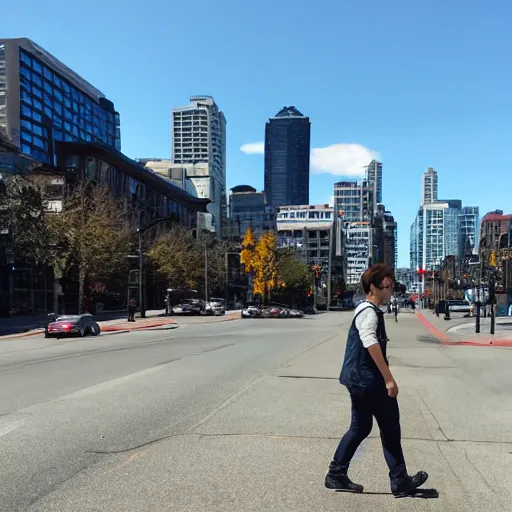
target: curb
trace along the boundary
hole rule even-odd
[[[9,334],[2,336],[0,336],[0,342],[2,341],[6,341],[23,338],[32,336],[44,333],[44,329],[35,329],[37,330],[33,330],[26,332],[13,334]]]
[[[170,326],[174,326],[173,328],[179,327],[179,324],[175,321],[168,321],[164,322],[160,322],[148,325],[129,327],[112,325],[100,326],[102,333],[113,333],[120,332],[118,333],[126,332],[147,330],[161,328],[171,328]],[[30,331],[11,335],[0,336],[0,342],[5,341],[11,341],[45,333],[43,328]]]
[[[443,345],[456,346],[454,345],[489,347],[507,347],[512,348],[512,340],[499,338],[487,337],[476,338],[458,341],[454,341],[446,332],[440,331],[434,326],[430,322],[421,312],[415,312],[416,316],[425,328]]]

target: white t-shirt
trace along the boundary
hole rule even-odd
[[[358,330],[360,338],[365,348],[368,348],[373,345],[378,343],[377,333],[378,321],[377,313],[373,308],[368,301],[364,301],[355,308],[354,315],[358,315],[355,321],[355,325]]]

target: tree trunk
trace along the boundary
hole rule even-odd
[[[83,312],[84,287],[85,277],[85,269],[82,263],[79,267],[79,283],[78,304],[78,314],[82,314]]]
[[[251,302],[252,300],[253,302],[253,275],[254,274],[250,273],[248,275],[248,288],[247,301]]]

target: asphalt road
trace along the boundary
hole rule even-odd
[[[333,313],[302,320],[240,320],[188,325],[172,331],[135,332],[67,342],[34,338],[0,343],[0,512],[58,512],[204,512],[275,511],[292,512],[388,511],[470,511],[501,512],[510,509],[512,461],[512,353],[510,349],[438,345],[412,314],[399,314],[399,322],[388,321],[390,366],[399,385],[404,451],[410,472],[425,468],[430,475],[427,487],[438,490],[438,499],[392,499],[377,428],[358,450],[351,466],[351,478],[365,485],[364,495],[331,494],[322,487],[327,464],[350,419],[349,397],[337,381],[350,313]]]
[[[171,331],[136,332],[67,341],[46,340],[41,336],[0,343],[0,506],[0,510],[12,512],[25,510],[63,483],[92,467],[147,443],[185,432],[248,384],[269,372],[285,361],[334,334],[336,330],[335,322],[324,322],[319,315],[314,319],[292,320],[244,320],[185,326]]]

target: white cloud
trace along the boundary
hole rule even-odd
[[[264,142],[253,142],[255,143],[250,143],[242,145],[239,149],[244,153],[249,155],[256,154],[264,154]]]
[[[315,174],[322,174],[324,173],[339,176],[356,177],[363,176],[365,172],[365,168],[373,159],[380,160],[380,154],[360,144],[346,143],[340,143],[321,148],[313,148],[311,151],[310,162],[311,172]],[[240,150],[244,153],[250,155],[259,154],[264,155],[264,142],[254,142],[241,145]]]
[[[319,174],[325,173],[334,175],[345,176],[364,176],[365,168],[373,159],[380,160],[380,154],[359,144],[340,143],[321,148],[312,148],[310,164],[312,173]]]

